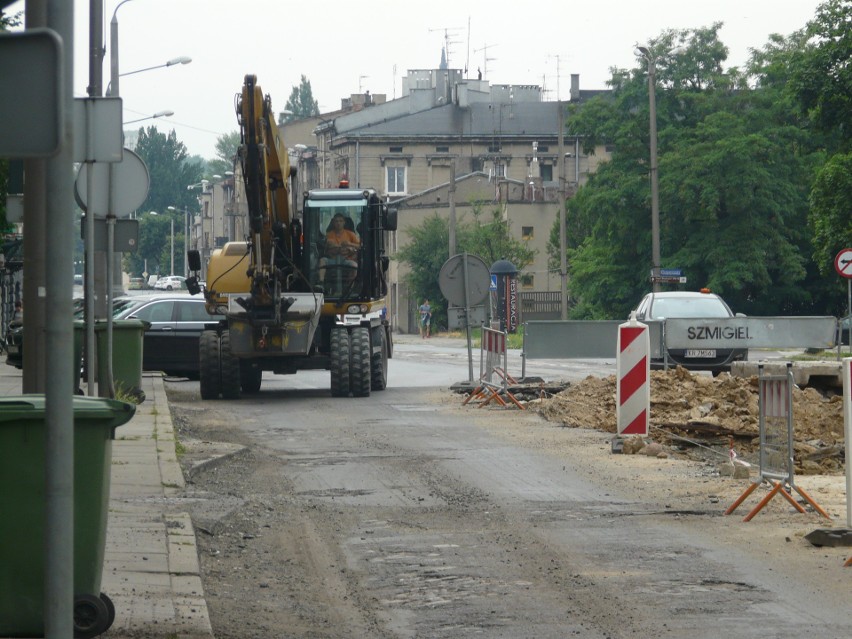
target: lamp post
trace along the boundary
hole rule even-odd
[[[165,111],[160,111],[152,115],[141,118],[123,122],[123,125],[134,123],[150,119],[154,119],[162,117],[169,117],[175,114],[170,110],[163,110]]]
[[[174,275],[174,217],[170,215],[170,275]],[[154,215],[155,216],[160,215],[157,211],[150,211],[150,215]]]
[[[188,257],[187,252],[190,248],[189,239],[189,232],[190,228],[189,221],[189,217],[191,214],[189,211],[172,206],[168,206],[167,209],[176,212],[182,213],[184,217],[184,271],[183,273],[184,277],[188,277]]]

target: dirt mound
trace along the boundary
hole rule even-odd
[[[758,382],[756,377],[741,378],[723,374],[717,377],[693,374],[680,367],[666,371],[651,372],[651,438],[681,453],[703,449],[725,454],[733,447],[738,456],[756,464],[759,445]],[[842,395],[824,394],[814,389],[793,387],[794,460],[797,474],[828,474],[842,471],[844,445]],[[570,427],[598,428],[608,432],[616,432],[616,377],[589,377],[548,398],[531,402],[530,407],[549,420]]]

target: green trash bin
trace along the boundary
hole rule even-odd
[[[0,628],[0,637],[42,637],[44,633],[45,473],[45,449],[46,439],[45,396],[33,394],[0,398],[0,509]],[[100,591],[104,558],[110,484],[112,445],[116,428],[129,421],[135,413],[135,405],[111,399],[75,396],[73,400],[74,444],[74,595],[75,637],[93,637],[105,631],[112,623],[115,612],[109,598]]]
[[[144,332],[151,326],[149,322],[136,319],[113,320],[113,343],[112,372],[116,394],[135,398],[140,404],[146,397],[141,387]],[[96,344],[97,342],[98,385],[102,388],[108,384],[107,367],[107,321],[95,322]]]

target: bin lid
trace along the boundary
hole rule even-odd
[[[73,414],[75,422],[82,421],[95,421],[104,426],[115,427],[125,424],[134,416],[136,408],[135,404],[107,398],[79,396],[73,396]],[[45,416],[46,399],[44,394],[28,394],[24,395],[0,397],[0,423],[5,422],[28,420],[44,420]]]
[[[151,328],[151,323],[145,320],[135,319],[113,319],[112,324],[114,332],[116,330],[123,331],[136,330],[141,333]],[[95,331],[98,332],[107,331],[108,321],[100,319],[94,322]]]

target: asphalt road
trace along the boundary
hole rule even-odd
[[[584,446],[605,444],[604,435],[565,433],[578,439],[575,449],[560,454],[531,444],[519,445],[501,436],[499,430],[542,428],[536,416],[518,411],[478,411],[445,389],[467,375],[467,350],[437,342],[398,344],[387,390],[363,399],[334,399],[327,390],[327,372],[271,377],[257,396],[236,401],[198,402],[196,383],[169,384],[172,409],[181,439],[233,444],[239,452],[192,472],[187,500],[198,530],[203,579],[214,630],[218,639],[266,637],[510,637],[559,638],[570,637],[783,638],[848,636],[848,589],[778,555],[759,539],[738,546],[726,533],[717,508],[681,510],[618,485],[606,476],[582,472]],[[590,374],[588,362],[570,374]]]

